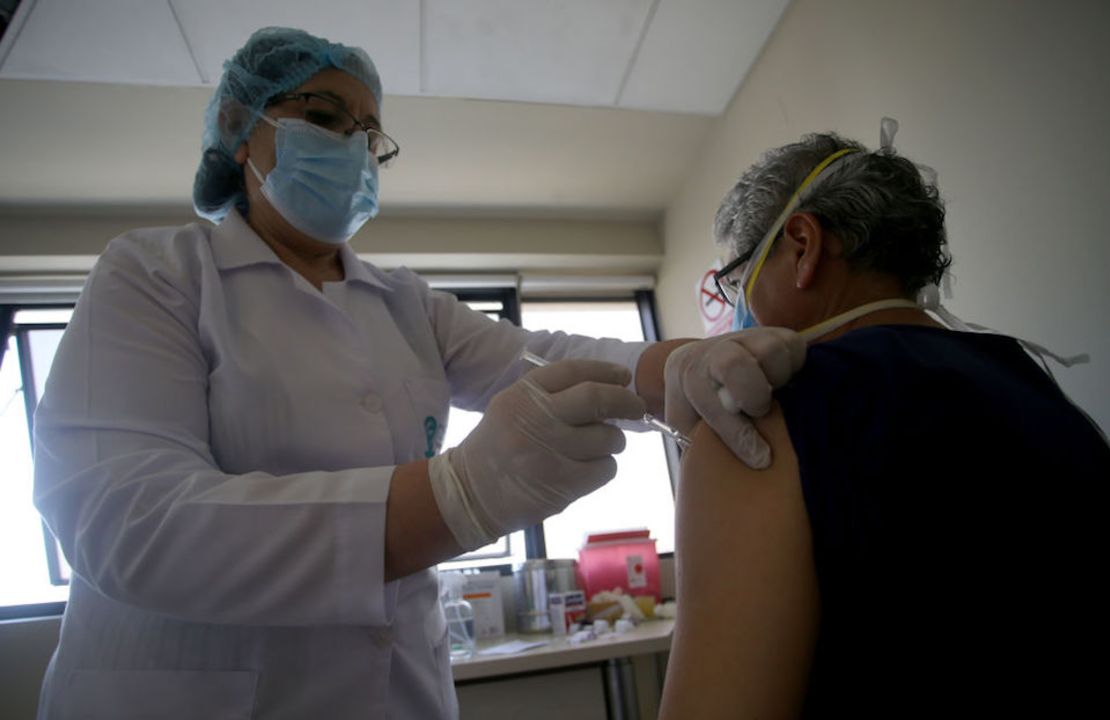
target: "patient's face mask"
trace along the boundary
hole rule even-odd
[[[745,303],[738,303],[734,309],[733,317],[730,329],[731,332],[757,327],[758,323],[754,316],[747,307]]]
[[[750,297],[745,277],[739,284],[739,291],[736,295],[734,306],[734,313],[731,327],[731,331],[735,331],[757,327],[759,323],[752,312],[748,298]],[[743,275],[747,275],[746,269]]]
[[[775,235],[768,233],[755,248],[741,267],[741,277],[736,284],[737,290],[734,301],[734,312],[731,330],[736,331],[756,327],[760,324],[752,312],[750,300],[755,283],[766,257],[777,235],[777,229],[773,227],[772,231]]]
[[[262,193],[283,218],[300,231],[319,241],[337,244],[346,242],[364,223],[378,214],[378,164],[370,155],[365,133],[353,133],[348,136],[330,131],[299,119],[282,118],[275,120],[263,115],[261,119],[277,128],[275,139],[275,166],[264,179],[249,157],[247,163],[262,185]]]

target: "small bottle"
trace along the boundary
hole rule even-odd
[[[472,606],[463,597],[462,593],[465,577],[457,572],[440,575],[443,589],[443,605],[448,631],[449,652],[452,658],[460,658],[469,657],[475,650],[474,625],[474,614]]]

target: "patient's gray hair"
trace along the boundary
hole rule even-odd
[[[805,135],[799,142],[768,151],[757,163],[747,170],[724,198],[714,220],[717,243],[726,244],[736,256],[752,252],[806,176],[824,159],[840,149],[851,148],[858,150],[835,161],[802,194],[796,211],[813,213],[826,231],[833,233],[843,242],[845,259],[856,268],[888,274],[898,278],[908,298],[929,283],[938,283],[951,261],[946,252],[945,210],[935,184],[925,179],[913,163],[889,150],[869,152],[860,144],[831,133]]]

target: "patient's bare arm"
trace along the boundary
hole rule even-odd
[[[802,709],[818,624],[819,604],[808,518],[801,489],[797,460],[778,405],[759,424],[759,430],[772,445],[774,462],[768,470],[753,471],[735,457],[704,422],[695,428],[692,448],[685,454],[677,499],[677,533],[676,544],[678,617],[667,673],[660,718],[773,718],[797,716]]]

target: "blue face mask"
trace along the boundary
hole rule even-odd
[[[263,120],[277,128],[275,143],[276,165],[264,179],[248,157],[248,164],[262,185],[261,191],[278,213],[295,228],[318,241],[337,244],[345,242],[378,213],[378,165],[370,155],[365,133],[357,132],[347,136],[329,131],[299,119],[272,119],[262,115]]]
[[[738,304],[734,311],[730,332],[758,327],[758,323],[755,318],[747,308]]]
[[[758,327],[758,322],[752,313],[744,297],[743,291],[741,291],[736,300],[730,331],[737,331],[754,327]]]

